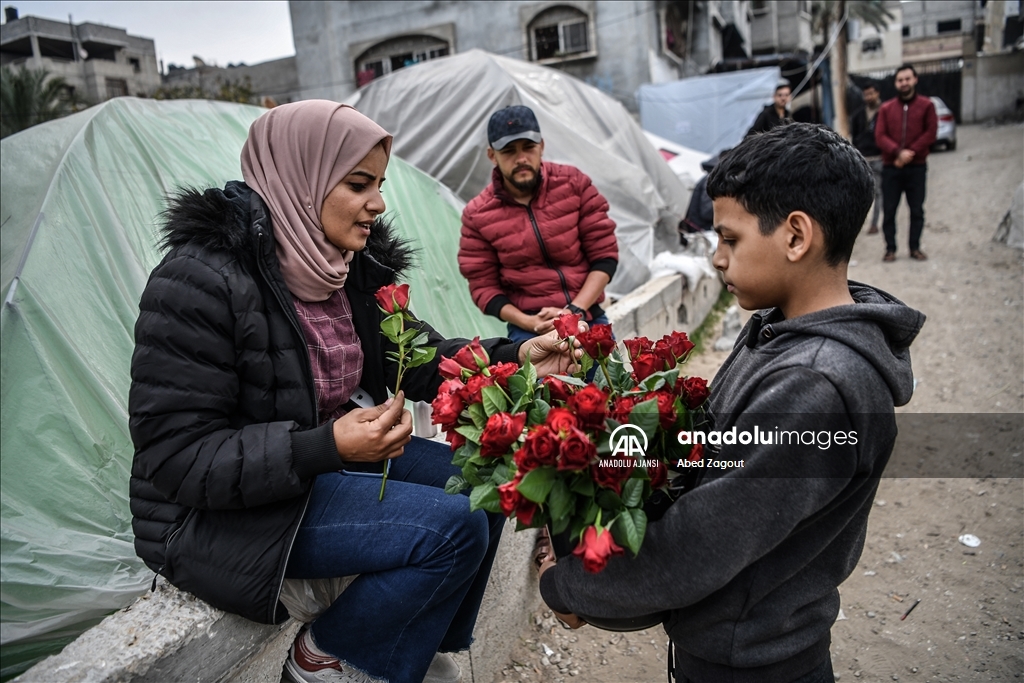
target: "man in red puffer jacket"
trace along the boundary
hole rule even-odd
[[[566,312],[581,314],[589,324],[609,322],[599,304],[604,298],[604,289],[614,274],[619,260],[614,222],[607,216],[608,204],[586,175],[574,167],[542,161],[544,144],[536,117],[530,108],[518,105],[505,108],[492,115],[488,125],[488,157],[494,165],[491,184],[468,204],[463,212],[458,260],[461,274],[468,280],[472,299],[481,310],[508,323],[508,336],[517,342],[552,330],[554,319]]]
[[[924,203],[926,188],[927,158],[931,145],[936,141],[938,121],[934,105],[929,98],[916,93],[917,75],[913,65],[905,64],[897,69],[894,79],[899,96],[883,103],[878,113],[875,128],[875,140],[882,154],[883,231],[886,242],[886,252],[882,261],[891,262],[896,260],[896,214],[901,195],[905,193],[910,213],[909,245],[911,259],[923,261],[928,258],[920,249],[920,239],[924,224]]]

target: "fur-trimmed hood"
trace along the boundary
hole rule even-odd
[[[168,198],[168,205],[162,214],[164,222],[160,247],[167,250],[191,244],[221,251],[226,251],[242,257],[251,257],[256,248],[256,231],[253,227],[251,204],[253,200],[253,190],[240,181],[230,181],[224,189],[212,188],[203,191],[193,188],[181,188]],[[400,237],[390,217],[378,217],[374,223],[364,253],[399,276],[413,265],[416,251],[407,239]],[[257,197],[265,212],[270,217],[265,205]]]

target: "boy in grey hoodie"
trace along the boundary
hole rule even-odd
[[[830,129],[809,124],[792,124],[746,139],[722,159],[707,181],[707,191],[714,201],[715,229],[720,239],[713,263],[742,307],[761,310],[751,318],[712,384],[705,457],[690,488],[658,520],[650,523],[638,557],[614,557],[600,574],[588,574],[573,556],[542,564],[540,587],[545,602],[569,624],[581,625],[577,615],[621,619],[665,611],[664,626],[674,644],[676,681],[699,683],[833,683],[829,634],[839,609],[838,585],[852,572],[862,551],[870,508],[896,436],[894,406],[908,403],[913,387],[909,348],[925,317],[881,290],[847,281],[847,263],[874,194],[872,171],[858,151]]]

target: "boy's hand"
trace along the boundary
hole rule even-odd
[[[562,613],[552,610],[553,614],[567,627],[571,629],[577,629],[588,624],[587,622],[575,614],[569,613]],[[538,579],[543,575],[545,571],[556,565],[556,561],[549,559],[543,562],[540,567],[538,573]]]

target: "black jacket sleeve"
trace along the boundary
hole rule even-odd
[[[170,501],[201,509],[228,509],[252,507],[301,495],[309,484],[304,478],[338,465],[336,450],[332,458],[323,449],[328,424],[297,439],[304,464],[298,469],[294,460],[293,435],[300,426],[292,420],[239,425],[237,412],[240,389],[237,370],[236,324],[243,311],[233,310],[231,284],[225,274],[193,255],[170,258],[155,269],[141,299],[131,371],[132,381],[129,398],[130,430],[136,450],[132,474],[148,481]]]

